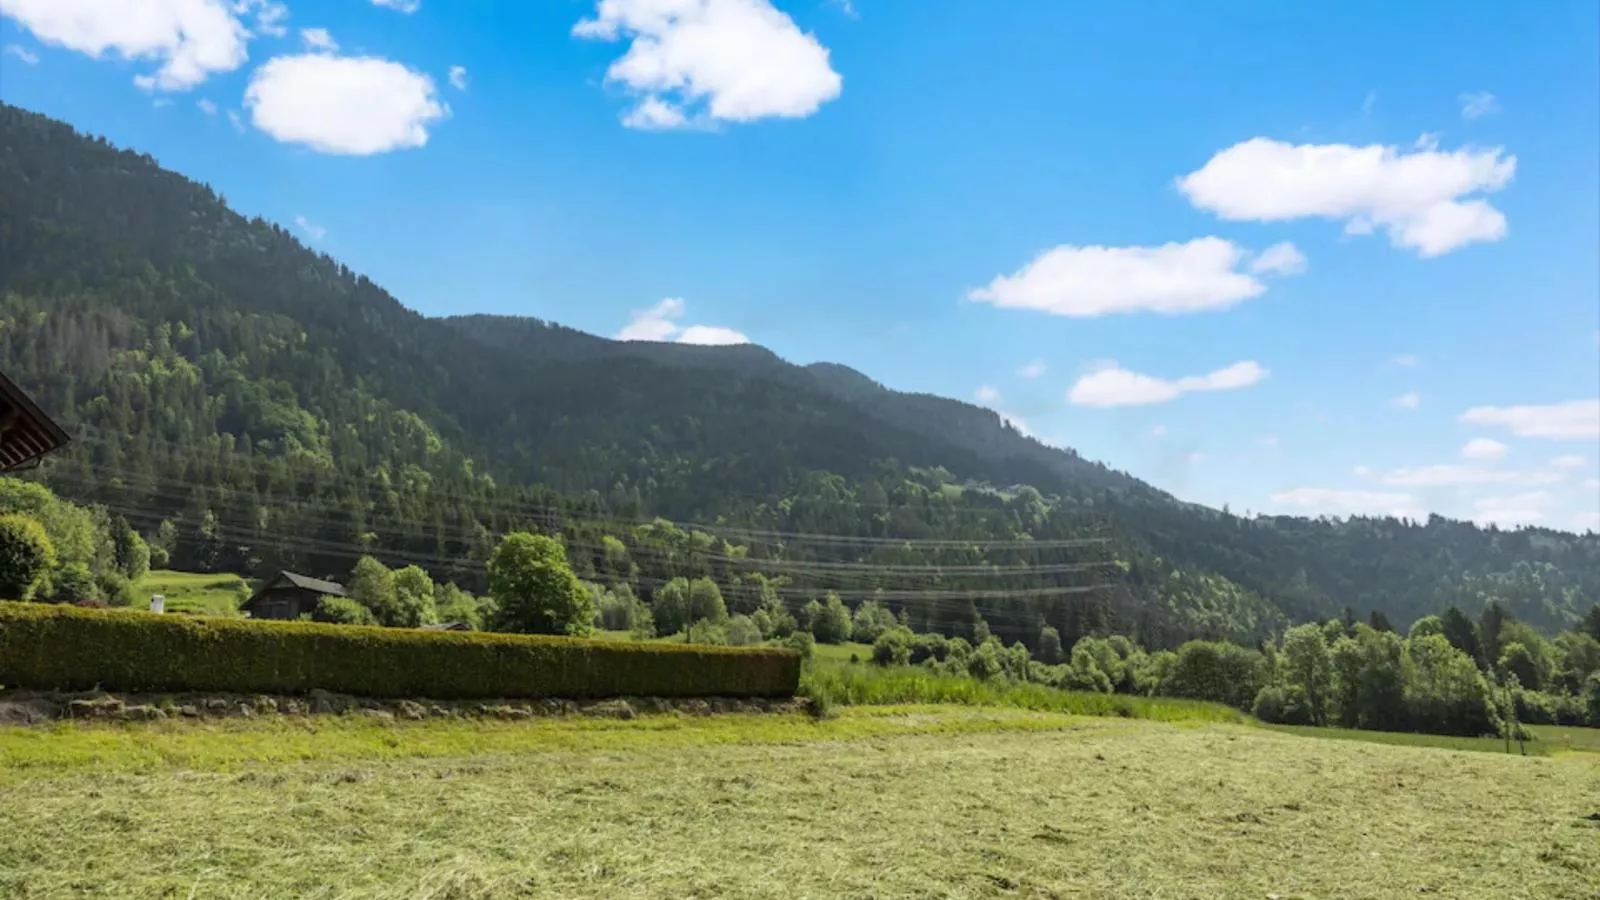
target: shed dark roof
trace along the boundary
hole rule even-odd
[[[471,631],[470,627],[464,623],[460,622],[442,622],[422,625],[420,630],[431,631]]]
[[[279,577],[300,588],[317,593],[336,596],[347,596],[347,591],[343,586],[333,582],[314,578],[287,571],[282,571]]]
[[[22,467],[66,445],[70,439],[63,429],[52,420],[17,386],[0,373],[0,471],[11,471]]]

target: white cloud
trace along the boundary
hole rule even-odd
[[[1266,292],[1266,284],[1241,268],[1250,258],[1248,251],[1223,238],[1209,237],[1152,247],[1117,247],[1062,245],[1043,252],[1015,274],[998,276],[986,286],[969,291],[968,299],[1005,308],[1034,310],[1060,316],[1085,317],[1134,312],[1185,313],[1226,309]],[[1288,274],[1295,256],[1304,261],[1292,244],[1278,244],[1256,258],[1251,271]],[[1255,267],[1266,259],[1266,268]]]
[[[982,385],[975,391],[975,395],[978,400],[984,403],[994,403],[1000,399],[1000,393],[997,389],[990,385]]]
[[[374,5],[395,10],[404,14],[412,14],[419,10],[421,5],[421,0],[371,0]]]
[[[1487,92],[1462,93],[1458,98],[1461,105],[1461,114],[1464,119],[1472,120],[1499,112],[1499,107],[1495,95]]]
[[[692,325],[683,329],[676,339],[677,343],[713,346],[725,346],[751,343],[747,336],[735,330],[718,326]]]
[[[202,112],[208,116],[213,116],[217,113],[218,108],[214,102],[206,98],[202,98],[196,101],[196,105]]]
[[[1068,392],[1067,399],[1075,405],[1106,408],[1168,402],[1188,393],[1239,389],[1256,384],[1267,376],[1267,370],[1254,361],[1242,361],[1204,375],[1183,377],[1169,380],[1134,372],[1112,365],[1081,377]]]
[[[244,133],[245,129],[244,123],[236,110],[229,110],[226,115],[230,123],[238,133]]]
[[[466,67],[459,65],[454,65],[450,67],[448,74],[448,79],[451,85],[458,90],[465,91],[468,87],[468,73]]]
[[[1207,456],[1201,451],[1190,451],[1184,457],[1185,461],[1192,464],[1203,461]]]
[[[1019,368],[1015,373],[1020,377],[1026,379],[1035,379],[1040,377],[1046,373],[1048,369],[1047,364],[1041,360],[1034,360]]]
[[[1397,366],[1410,368],[1419,365],[1420,361],[1417,356],[1409,354],[1403,354],[1393,357],[1392,362]]]
[[[1516,157],[1505,155],[1502,148],[1441,151],[1428,144],[1409,152],[1394,146],[1295,145],[1264,138],[1254,138],[1218,152],[1201,169],[1179,178],[1176,183],[1192,204],[1229,220],[1273,222],[1307,218],[1321,218],[1344,221],[1346,234],[1366,234],[1382,227],[1394,246],[1415,249],[1421,257],[1436,257],[1473,242],[1497,241],[1507,234],[1506,217],[1485,201],[1471,196],[1503,189],[1515,175]]]
[[[853,19],[858,18],[858,13],[853,4],[853,0],[829,0],[830,3],[841,11],[846,16]]]
[[[1352,472],[1356,477],[1365,477],[1370,475],[1371,471],[1370,467],[1363,465],[1357,465],[1353,467]]]
[[[629,321],[614,337],[620,341],[675,341],[679,343],[706,345],[730,345],[750,343],[748,337],[737,331],[720,326],[692,325],[683,328],[676,320],[682,317],[686,310],[686,303],[681,298],[665,298],[650,308],[630,312]]]
[[[1158,438],[1166,436],[1168,433],[1168,428],[1164,425],[1158,424],[1153,426],[1150,432],[1151,436]]]
[[[1503,426],[1519,437],[1558,439],[1600,438],[1600,399],[1573,401],[1542,405],[1526,405],[1505,407],[1483,406],[1468,409],[1458,418],[1462,423]]]
[[[1576,469],[1583,468],[1587,462],[1586,458],[1580,455],[1574,454],[1568,454],[1553,458],[1549,463],[1552,468],[1561,469]]]
[[[245,13],[255,9],[255,28],[258,33],[274,37],[282,37],[287,34],[287,27],[282,24],[289,16],[289,9],[285,4],[271,0],[234,0],[234,12]]]
[[[127,60],[151,61],[158,64],[154,74],[137,76],[135,82],[144,88],[174,91],[189,90],[213,74],[234,71],[246,61],[249,34],[236,12],[245,12],[252,4],[231,5],[225,0],[0,0],[0,15],[11,18],[46,44],[59,46],[97,58],[112,55]]]
[[[244,98],[256,127],[282,142],[302,144],[327,154],[366,155],[426,145],[429,125],[445,117],[449,110],[438,101],[434,84],[428,76],[391,61],[373,57],[343,57],[320,54],[275,57],[256,70]]]
[[[1270,498],[1274,504],[1307,513],[1343,516],[1356,515],[1384,515],[1422,520],[1426,518],[1426,513],[1413,495],[1405,493],[1317,488],[1299,488],[1272,494]]]
[[[1284,241],[1269,247],[1256,256],[1250,267],[1251,272],[1263,274],[1296,275],[1304,273],[1307,267],[1307,259],[1292,242]]]
[[[1390,399],[1390,404],[1397,408],[1409,410],[1417,409],[1420,405],[1420,396],[1414,392],[1409,392]]]
[[[653,96],[645,98],[623,116],[622,121],[626,127],[639,130],[668,130],[686,127],[689,123],[684,111],[676,105]]]
[[[1600,531],[1600,512],[1578,512],[1571,517],[1574,529],[1581,532],[1588,531]]]
[[[1264,447],[1275,448],[1279,446],[1280,440],[1276,435],[1266,435],[1258,438],[1257,443]]]
[[[1561,474],[1544,471],[1501,470],[1454,464],[1442,464],[1426,466],[1395,469],[1385,474],[1382,479],[1385,484],[1407,487],[1443,487],[1494,484],[1504,484],[1530,486],[1556,483],[1562,480]]]
[[[323,28],[309,28],[301,30],[301,38],[307,49],[315,51],[336,52],[339,48],[337,43],[333,38],[328,30]]]
[[[631,40],[629,48],[607,71],[607,82],[621,85],[640,99],[640,105],[623,118],[630,127],[680,127],[696,117],[716,121],[746,122],[771,117],[804,118],[841,94],[843,80],[831,67],[828,49],[766,0],[598,0],[593,18],[581,20],[571,31],[575,37],[608,41]]]
[[[13,56],[23,63],[30,66],[37,65],[40,60],[39,56],[26,48],[16,44],[6,44],[3,49],[3,54]]]
[[[1476,438],[1469,441],[1460,451],[1461,458],[1473,461],[1495,461],[1505,458],[1509,448],[1503,443],[1485,438]]]
[[[1483,498],[1474,503],[1475,513],[1474,520],[1480,524],[1507,527],[1532,523],[1544,518],[1546,508],[1552,504],[1554,497],[1547,491],[1538,491],[1508,496]]]
[[[315,241],[320,241],[327,233],[326,228],[315,224],[311,222],[303,215],[296,215],[294,220],[297,226],[311,239]]]

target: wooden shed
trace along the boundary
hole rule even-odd
[[[32,465],[44,456],[65,446],[70,439],[63,429],[52,420],[17,386],[0,373],[0,472],[9,472]]]
[[[278,576],[267,582],[248,600],[241,606],[241,610],[256,619],[294,620],[314,612],[323,597],[348,597],[345,587],[333,582],[314,578],[283,570]]]

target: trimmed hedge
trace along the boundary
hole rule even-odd
[[[0,686],[40,689],[158,692],[202,691],[291,694],[317,689],[371,697],[452,699],[553,697],[583,699],[625,696],[684,697],[790,697],[798,687],[802,659],[795,651],[602,641],[560,637],[388,629],[371,627],[187,617],[123,610],[93,610],[25,603],[0,603]]]

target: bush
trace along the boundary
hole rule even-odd
[[[56,553],[52,542],[42,525],[33,518],[16,514],[0,515],[0,600],[25,600],[30,598],[35,587],[48,569],[55,565]]]
[[[369,609],[357,601],[344,597],[324,597],[319,600],[312,617],[314,621],[331,624],[346,625],[378,625],[377,621]]]
[[[908,629],[898,626],[881,633],[873,644],[872,661],[879,665],[906,665],[910,663],[912,654],[911,644],[914,637]]]
[[[814,654],[815,640],[809,632],[797,631],[781,641],[780,645],[800,654],[801,658],[808,660],[812,658]]]
[[[490,593],[499,606],[497,626],[502,630],[538,634],[582,635],[591,629],[596,612],[594,598],[581,584],[568,563],[564,544],[552,537],[521,532],[506,535],[492,552],[487,564]]]
[[[727,646],[730,642],[725,624],[709,620],[699,620],[692,623],[686,631],[685,636],[685,642],[689,644],[720,646]]]
[[[315,689],[365,696],[449,699],[536,697],[593,698],[624,696],[696,697],[792,696],[799,686],[800,656],[784,650],[700,647],[677,644],[608,642],[574,638],[462,632],[434,632],[320,624],[170,616],[123,610],[91,610],[33,604],[4,604],[0,606],[0,684],[39,689],[171,692],[301,693]]]
[[[1286,687],[1278,685],[1269,685],[1259,690],[1252,707],[1252,714],[1261,721],[1275,724],[1308,725],[1315,724],[1311,704],[1303,689],[1296,686]]]
[[[70,604],[88,600],[104,601],[93,574],[86,563],[74,562],[64,566],[51,573],[48,593],[46,597],[50,602]]]
[[[751,646],[759,644],[763,639],[761,632],[750,616],[740,614],[730,618],[726,625],[727,642],[733,646]]]
[[[1162,685],[1162,693],[1178,697],[1222,703],[1243,710],[1252,704],[1264,683],[1266,672],[1265,660],[1259,652],[1226,642],[1190,641],[1179,648],[1177,657]]]

